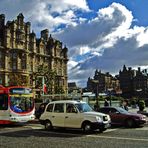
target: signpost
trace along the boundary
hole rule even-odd
[[[94,109],[97,111],[99,108],[99,102],[98,98],[99,100],[98,95],[99,92],[98,91],[99,80],[92,80],[92,83],[96,84],[95,85],[96,93],[95,91],[96,95],[96,104],[94,105]]]

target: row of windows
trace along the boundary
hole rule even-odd
[[[54,104],[49,104],[47,108],[47,112],[52,112],[52,111],[56,113],[64,113],[64,103],[58,103],[60,104],[55,104],[54,111],[53,108]],[[75,113],[76,109],[74,105],[72,104],[67,103],[66,106],[66,113]]]

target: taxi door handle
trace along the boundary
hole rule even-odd
[[[53,119],[55,116],[52,116]]]
[[[65,116],[65,118],[68,118],[68,116]]]

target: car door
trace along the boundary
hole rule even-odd
[[[55,103],[51,118],[52,125],[58,127],[64,127],[64,121],[65,117],[64,108],[64,103]]]
[[[122,123],[123,118],[122,120],[123,117],[122,114],[115,108],[110,108],[109,114],[111,118],[112,124],[113,124],[121,125]]]
[[[65,127],[74,128],[80,128],[81,126],[81,118],[82,120],[81,112],[80,114],[74,104],[68,103],[66,103],[66,107],[65,122]]]

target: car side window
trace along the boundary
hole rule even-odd
[[[49,104],[46,111],[48,112],[52,112],[53,110],[53,104]]]
[[[63,113],[64,111],[64,103],[60,103],[58,104],[59,103],[55,104],[54,111],[55,112],[59,113]]]
[[[110,113],[116,113],[118,111],[116,109],[112,108],[110,109]]]
[[[76,109],[73,104],[66,104],[66,113],[76,113]]]
[[[107,108],[101,108],[101,110],[100,111],[107,114],[109,113],[109,109]]]

